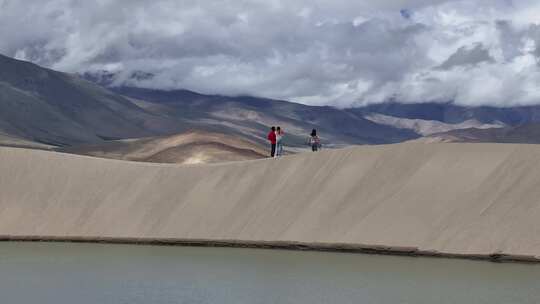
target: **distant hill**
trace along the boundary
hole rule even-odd
[[[479,107],[471,107],[459,106],[448,103],[437,104],[433,103],[427,103],[405,104],[394,102],[383,104],[373,105],[348,110],[371,119],[380,124],[384,124],[411,129],[424,136],[416,141],[431,143],[431,142],[483,142],[506,143],[540,143],[540,106],[498,107],[483,106]]]
[[[414,131],[378,124],[352,112],[331,107],[309,106],[285,101],[244,96],[232,97],[213,95],[204,95],[184,90],[165,91],[127,87],[109,88],[118,94],[132,98],[138,106],[153,114],[169,118],[180,118],[189,123],[196,129],[213,127],[217,131],[232,130],[236,133],[258,141],[263,141],[270,125],[278,125],[284,128],[287,135],[288,144],[294,146],[304,145],[308,134],[314,128],[320,131],[323,141],[327,144],[340,146],[354,144],[376,144],[395,143],[419,137]]]
[[[93,144],[62,148],[57,151],[106,158],[148,162],[188,164],[221,162],[247,160],[263,158],[267,156],[267,152],[265,148],[253,142],[241,139],[237,137],[224,134],[194,131],[176,135],[112,141],[99,144]]]
[[[474,119],[452,124],[438,121],[436,120],[412,119],[389,116],[381,114],[369,114],[364,117],[379,124],[387,125],[411,130],[423,136],[455,130],[475,128],[479,129],[503,128],[505,125],[501,123],[484,124]]]
[[[458,124],[470,120],[474,120],[482,124],[502,124],[510,126],[514,126],[532,123],[540,123],[540,105],[508,107],[478,106],[461,106],[450,103],[409,103],[389,102],[387,103],[377,104],[351,109],[348,111],[361,115],[367,115],[376,113],[394,117],[402,118],[428,120],[442,122],[450,124]]]
[[[454,130],[430,135],[424,138],[417,141],[430,143],[433,142],[459,142],[482,143],[519,143],[540,144],[540,124],[535,123],[517,126],[493,129],[479,129],[473,128],[458,130]]]

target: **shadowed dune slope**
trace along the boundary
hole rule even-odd
[[[14,147],[25,148],[36,149],[49,150],[53,148],[53,146],[48,145],[35,142],[14,136],[6,134],[2,132],[0,132],[0,146]]]
[[[51,152],[0,147],[0,234],[6,236],[155,238],[260,241],[287,241],[311,243],[335,243],[413,247],[420,250],[464,254],[503,254],[540,256],[540,146],[501,144],[399,144],[384,146],[370,146],[295,155],[278,160],[272,159],[220,164],[187,166],[141,163],[102,159]]]

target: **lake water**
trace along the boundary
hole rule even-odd
[[[540,265],[510,264],[444,259],[400,257],[337,253],[221,248],[172,247],[59,243],[9,243],[0,243],[0,303],[78,304],[190,303],[366,303],[374,304],[469,303],[481,304],[540,303]]]

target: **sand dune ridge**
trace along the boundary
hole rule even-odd
[[[423,251],[473,255],[509,254],[540,257],[540,146],[503,144],[398,144],[396,145],[355,147],[339,150],[295,155],[277,160],[272,159],[220,164],[183,166],[110,160],[50,152],[0,147],[0,235],[99,238],[190,239],[343,244],[414,248]]]

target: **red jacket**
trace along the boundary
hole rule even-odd
[[[271,144],[276,144],[276,133],[274,131],[270,131],[270,132],[267,137]]]

